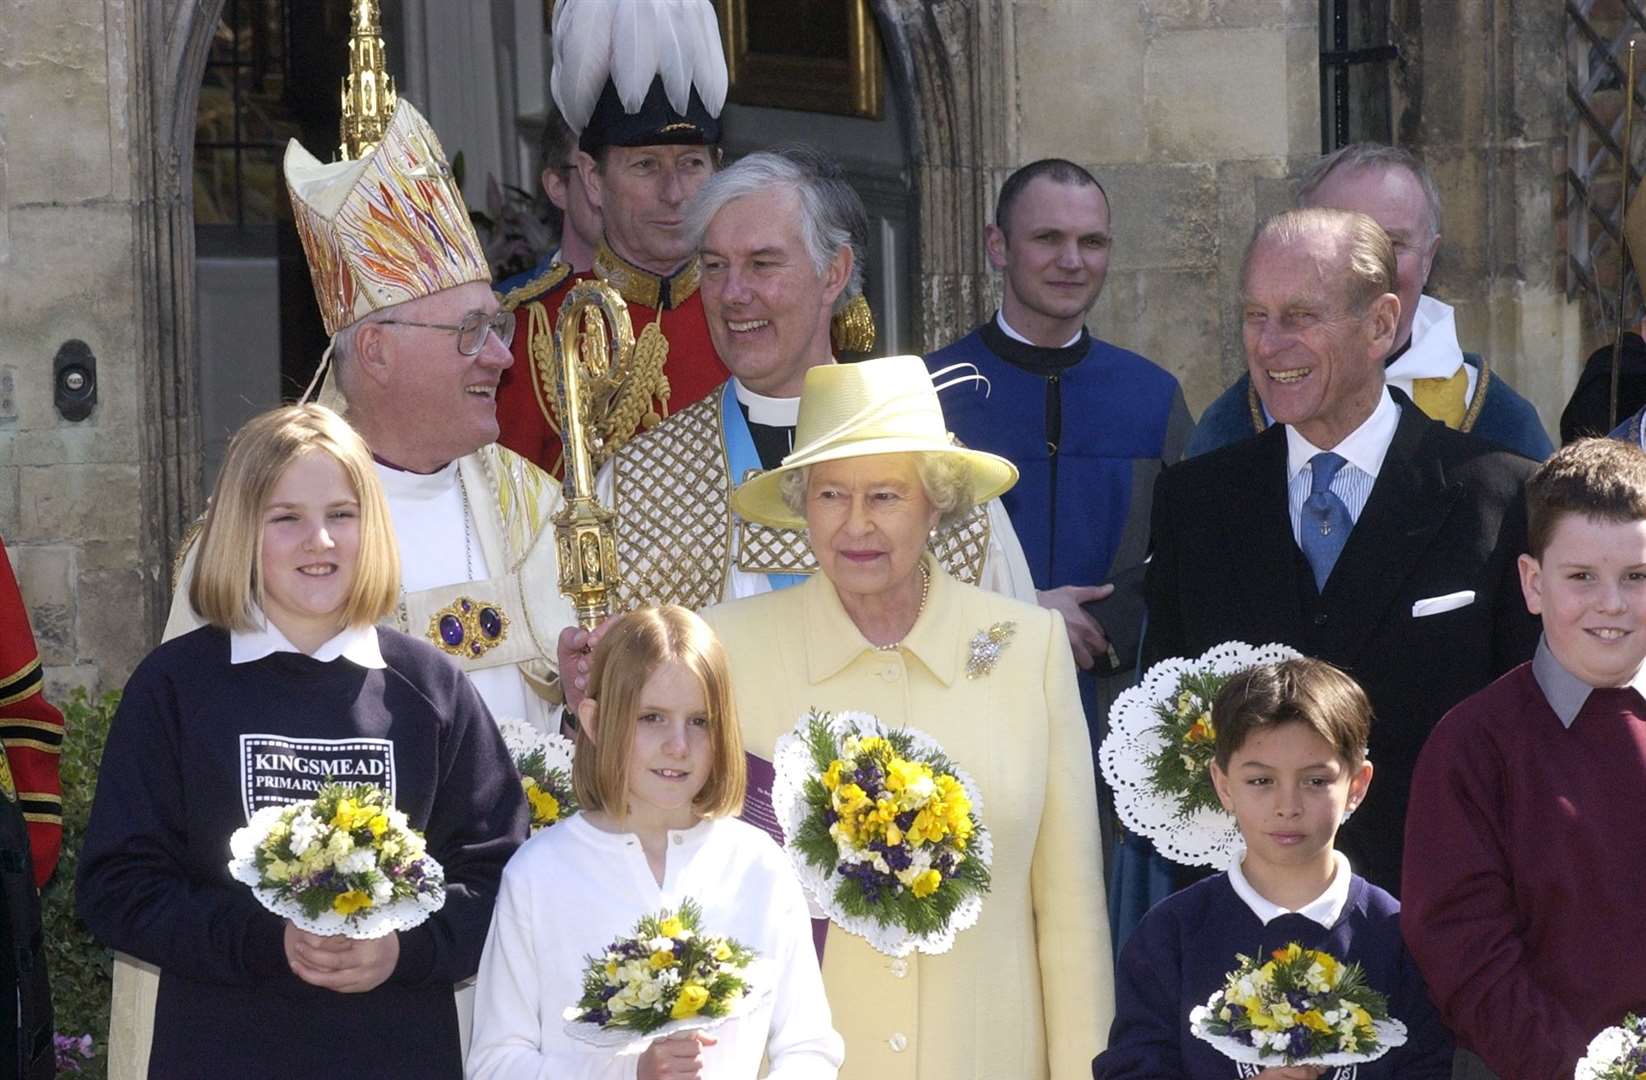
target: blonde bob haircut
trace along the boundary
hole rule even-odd
[[[253,418],[232,438],[216,484],[202,531],[189,599],[198,616],[224,630],[248,631],[260,628],[253,613],[264,606],[264,585],[260,574],[265,507],[282,474],[295,460],[311,452],[326,452],[342,466],[359,503],[359,540],[353,584],[342,613],[345,627],[369,626],[385,620],[397,607],[400,582],[399,558],[386,503],[366,444],[341,416],[325,406],[307,404],[277,408]]]
[[[596,738],[591,738],[585,724],[578,729],[572,775],[575,793],[581,808],[605,811],[620,819],[628,815],[627,778],[634,732],[640,713],[644,686],[664,663],[679,662],[697,678],[704,692],[711,747],[710,775],[692,804],[703,817],[731,816],[741,811],[746,787],[746,765],[724,648],[706,623],[687,608],[669,605],[641,608],[621,616],[606,632],[593,655],[589,677],[590,697],[595,703]]]

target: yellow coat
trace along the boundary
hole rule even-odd
[[[864,639],[844,611],[832,585],[821,573],[799,586],[711,608],[702,613],[726,645],[746,749],[770,759],[776,741],[809,708],[870,711],[890,725],[906,724],[930,734],[981,788],[983,824],[993,833],[993,885],[977,925],[960,934],[950,953],[895,961],[836,927],[828,935],[822,967],[834,1022],[847,1044],[841,1080],[1086,1080],[1113,1016],[1112,965],[1088,736],[1063,623],[1059,615],[959,583],[942,573],[928,557],[932,580],[926,607],[897,651],[878,651]],[[972,679],[966,674],[973,636],[1004,620],[1016,627],[992,669]]]

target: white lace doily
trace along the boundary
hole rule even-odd
[[[1392,1019],[1373,1022],[1379,1048],[1363,1053],[1340,1052],[1288,1062],[1272,1053],[1265,1057],[1257,1049],[1231,1036],[1214,1034],[1206,1030],[1204,1025],[1210,1014],[1208,1004],[1194,1007],[1190,1015],[1191,1033],[1236,1063],[1281,1067],[1289,1065],[1324,1066],[1346,1066],[1367,1063],[1381,1058],[1391,1049],[1404,1045],[1407,1041],[1407,1028],[1401,1021]]]
[[[1138,684],[1120,693],[1110,710],[1108,732],[1099,750],[1100,769],[1114,794],[1119,817],[1127,828],[1150,839],[1164,856],[1180,864],[1226,869],[1244,847],[1232,816],[1219,808],[1204,808],[1186,817],[1180,813],[1178,801],[1151,790],[1149,760],[1162,749],[1164,737],[1156,707],[1174,701],[1183,675],[1194,671],[1228,676],[1252,666],[1301,656],[1295,649],[1278,643],[1256,647],[1234,640],[1214,647],[1193,661],[1171,657],[1153,665]]]
[[[596,1024],[575,1019],[582,1011],[577,1005],[563,1010],[564,1031],[570,1037],[583,1043],[612,1051],[615,1057],[635,1056],[645,1052],[653,1042],[692,1031],[709,1031],[724,1023],[748,1014],[771,994],[776,982],[771,961],[758,957],[744,969],[745,993],[722,1017],[696,1017],[670,1022],[651,1032],[642,1034],[629,1030],[604,1028]]]
[[[915,951],[933,956],[951,950],[958,934],[974,926],[980,916],[983,897],[975,893],[960,903],[944,928],[925,934],[916,934],[896,925],[883,925],[868,916],[848,916],[834,896],[842,878],[832,866],[826,870],[812,865],[791,840],[811,810],[803,792],[806,779],[815,772],[807,734],[813,714],[807,713],[791,732],[778,738],[773,758],[772,806],[786,837],[785,850],[812,904],[837,927],[862,938],[881,953],[898,959]],[[837,742],[849,734],[886,736],[888,728],[873,714],[855,711],[821,715]],[[973,816],[983,823],[983,796],[970,775],[951,761],[952,772],[970,799]],[[968,842],[967,857],[981,861],[984,867],[992,866],[992,840],[986,828],[980,827]],[[943,754],[942,747],[934,738],[916,729],[905,727],[896,730],[909,736],[916,753]]]
[[[1641,1039],[1620,1026],[1606,1028],[1596,1035],[1589,1044],[1583,1057],[1576,1065],[1575,1080],[1603,1080],[1606,1073],[1617,1066],[1624,1056],[1641,1044]]]
[[[231,858],[227,868],[235,879],[249,886],[266,909],[291,921],[301,929],[321,936],[342,936],[357,940],[371,940],[420,925],[443,906],[445,897],[443,867],[432,857],[426,855],[418,861],[425,879],[434,883],[435,888],[416,897],[373,907],[350,918],[332,911],[324,911],[317,917],[309,917],[294,899],[279,897],[274,889],[263,887],[255,860],[256,850],[283,813],[291,808],[289,804],[265,806],[255,813],[248,824],[233,833],[230,840]]]
[[[512,760],[517,761],[534,751],[541,751],[544,755],[547,770],[560,769],[570,776],[574,754],[574,745],[571,740],[560,734],[544,732],[522,718],[508,718],[496,722]]]

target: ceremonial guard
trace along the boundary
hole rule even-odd
[[[499,376],[514,361],[506,346],[514,326],[512,314],[498,309],[487,264],[436,133],[409,103],[401,100],[376,145],[357,159],[322,164],[293,139],[283,162],[290,196],[331,347],[322,368],[320,400],[343,411],[373,452],[400,554],[403,590],[394,628],[422,637],[461,663],[495,719],[522,717],[547,729],[559,703],[554,636],[575,618],[558,589],[558,562],[550,520],[563,504],[557,481],[496,442],[495,392]],[[120,959],[111,1022],[111,1077],[144,1076],[153,1015],[154,979]],[[180,568],[165,634],[168,641],[203,624],[187,598],[195,551],[189,549]]]
[[[3,544],[0,540],[0,745],[0,936],[6,944],[0,951],[0,992],[9,1003],[9,1016],[0,1022],[0,1079],[48,1077],[54,1073],[53,1015],[38,892],[51,876],[58,860],[63,828],[58,762],[64,729],[63,715],[44,698],[41,662],[25,606]]]
[[[43,695],[44,675],[26,609],[4,545],[0,540],[0,738],[4,751],[0,758],[0,787],[6,797],[16,802],[26,823],[35,885],[42,888],[56,867],[61,843],[62,811],[58,763],[64,729],[63,716]]]
[[[670,603],[695,609],[800,583],[818,570],[804,530],[750,522],[729,508],[729,494],[744,478],[778,466],[792,449],[801,386],[809,368],[835,362],[835,345],[860,302],[863,273],[852,242],[866,233],[867,219],[861,201],[833,164],[814,154],[793,150],[750,154],[708,182],[686,213],[703,267],[702,299],[713,343],[733,374],[709,394],[623,446],[600,473],[600,499],[617,512],[621,608]],[[1033,585],[1012,525],[998,499],[991,499],[928,538],[931,551],[948,573],[958,580],[1033,603]],[[755,269],[756,258],[772,264],[764,273]]]
[[[499,395],[500,442],[557,475],[561,474],[561,424],[553,390],[553,334],[560,307],[574,283],[592,276],[613,286],[624,298],[637,335],[635,374],[606,415],[589,418],[606,454],[678,409],[703,398],[727,376],[708,333],[699,289],[700,266],[684,226],[684,208],[719,164],[720,115],[729,81],[714,10],[709,0],[656,5],[648,0],[560,0],[553,23],[554,61],[550,85],[561,114],[578,137],[577,165],[583,189],[602,214],[604,232],[590,272],[575,275],[565,263],[552,264],[502,297],[504,308],[516,313],[520,324],[513,349],[517,363],[504,379]]]

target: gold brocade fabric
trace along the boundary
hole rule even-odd
[[[619,607],[626,611],[645,604],[680,604],[696,611],[731,598],[726,589],[735,528],[739,570],[749,573],[813,574],[818,570],[805,530],[774,528],[736,519],[727,508],[732,482],[721,423],[723,389],[677,413],[652,433],[626,444],[613,458],[613,508],[618,516]],[[928,546],[945,570],[959,581],[975,585],[982,577],[991,532],[985,509],[977,506],[964,520],[935,534]]]
[[[1459,429],[1467,412],[1467,367],[1461,366],[1450,378],[1419,378],[1413,380],[1412,397],[1415,404],[1428,416],[1440,421],[1453,430]]]

